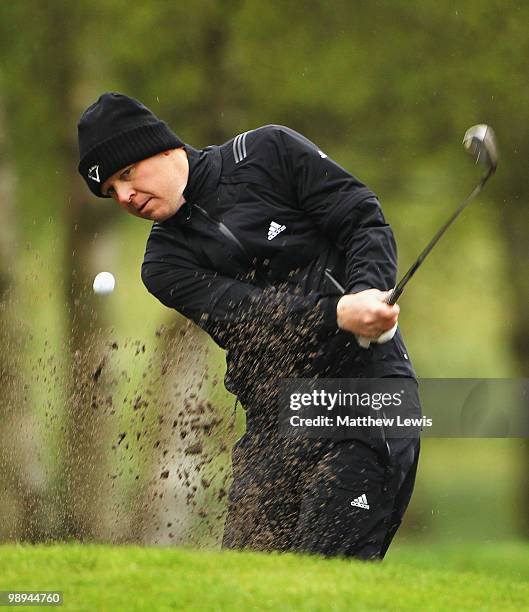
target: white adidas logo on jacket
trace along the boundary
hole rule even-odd
[[[352,501],[351,502],[351,506],[354,506],[366,509],[370,509],[367,498],[365,494],[362,494],[362,495],[356,498]]]

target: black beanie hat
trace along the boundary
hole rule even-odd
[[[129,164],[145,159],[166,150],[181,147],[185,144],[170,130],[165,122],[161,121],[146,107],[135,99],[119,93],[104,93],[97,101],[86,109],[78,122],[78,136],[80,159],[78,169],[91,191],[98,197],[109,197],[101,194],[101,185],[117,171]]]

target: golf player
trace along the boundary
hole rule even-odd
[[[140,102],[119,93],[105,93],[83,113],[78,125],[80,157],[79,172],[94,195],[115,200],[126,212],[153,222],[140,275],[146,287],[159,301],[200,325],[226,353],[225,387],[236,396],[246,411],[246,432],[232,452],[233,476],[223,547],[288,551],[382,559],[399,526],[413,490],[419,452],[419,437],[387,439],[383,436],[366,439],[307,439],[279,435],[279,382],[285,378],[405,378],[415,381],[415,374],[397,325],[399,307],[384,303],[396,280],[396,244],[375,194],[305,137],[290,128],[271,124],[241,133],[222,145],[196,149],[185,143]],[[384,331],[396,330],[391,340],[381,345],[375,341]],[[367,350],[358,346],[360,336],[373,341]]]

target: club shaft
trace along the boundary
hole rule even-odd
[[[441,228],[437,232],[393,290],[386,301],[390,305],[395,304],[403,292],[404,288],[428,255],[443,235],[458,217],[466,207],[481,191],[487,181],[494,172],[494,168],[489,168],[487,172],[484,174],[479,183],[464,201],[459,206]]]

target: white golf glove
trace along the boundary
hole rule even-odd
[[[391,340],[394,336],[398,327],[398,321],[391,329],[387,330],[375,339],[371,339],[363,336],[355,335],[357,341],[360,347],[367,349],[370,347],[371,343],[383,344]]]

